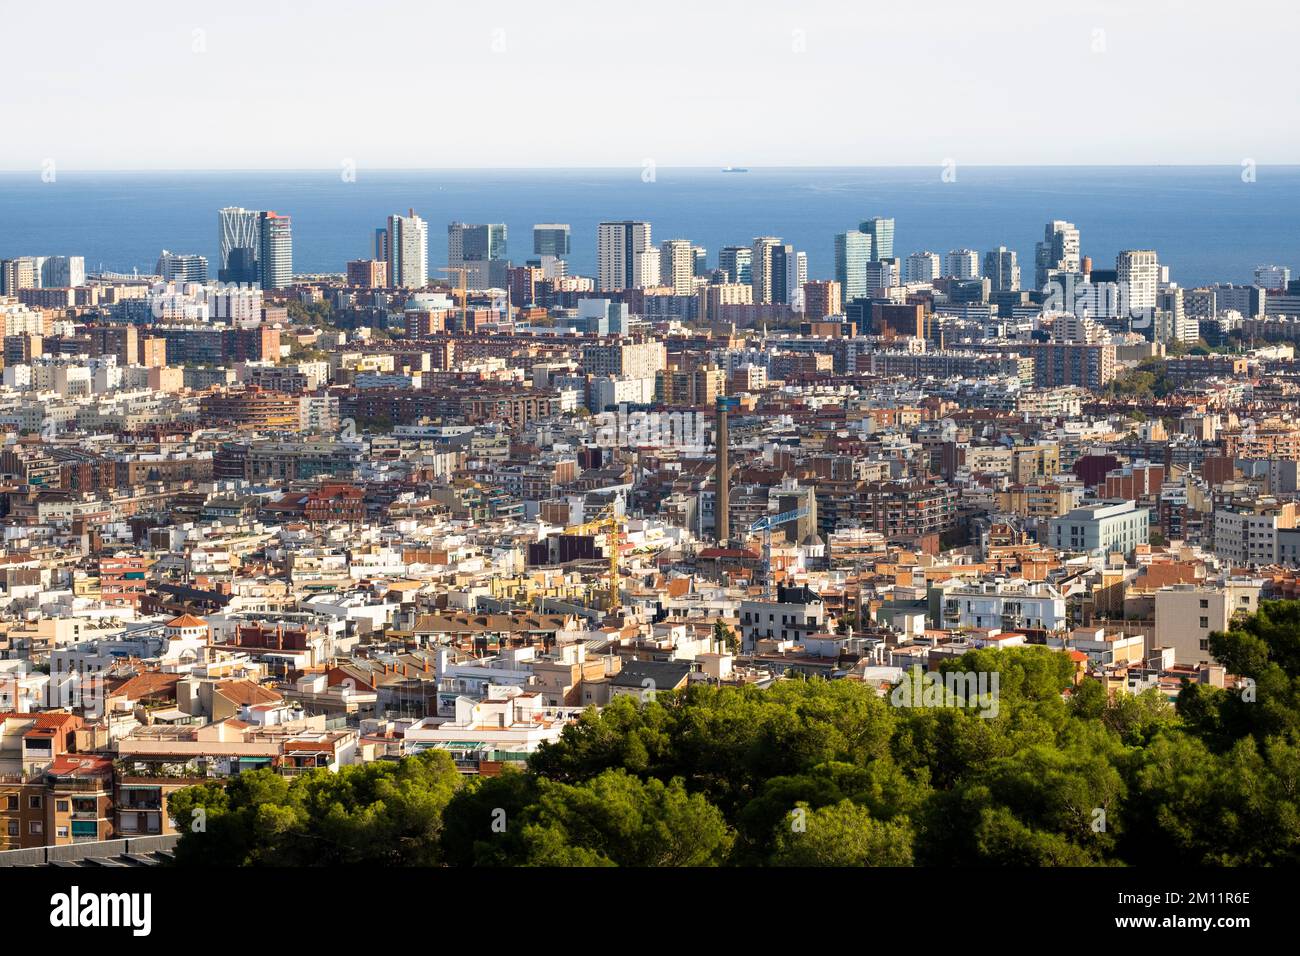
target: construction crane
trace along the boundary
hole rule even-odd
[[[462,266],[441,267],[438,271],[457,275],[460,280],[456,288],[460,293],[461,315],[460,329],[462,333],[467,331],[467,284],[469,269]]]
[[[773,579],[771,553],[771,529],[791,521],[795,521],[809,514],[807,507],[800,508],[780,513],[762,516],[750,525],[748,530],[750,534],[763,532],[764,536],[763,557],[765,569],[765,596],[769,601],[773,599]]]
[[[621,605],[619,589],[619,550],[622,537],[622,528],[625,518],[615,512],[615,507],[612,503],[603,509],[594,520],[565,528],[563,533],[567,535],[583,535],[605,533],[607,537],[607,544],[609,564],[608,575],[608,612],[611,616],[618,611]]]

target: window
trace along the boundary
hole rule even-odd
[[[19,797],[10,795],[5,798],[5,809],[12,811],[17,810],[19,805]]]
[[[7,824],[7,835],[11,837],[19,836],[19,826],[18,821],[10,820]]]
[[[42,808],[42,796],[29,796],[29,809],[37,810]]]
[[[1208,650],[1208,640],[1203,639],[1199,641],[1199,646],[1201,650]]]
[[[58,800],[56,803],[56,812],[65,813],[69,811],[69,805],[67,800]]]
[[[38,821],[29,822],[29,833],[33,835],[39,835],[43,833],[43,823]]]
[[[60,838],[67,838],[69,834],[68,827],[64,826],[57,827],[57,836]]]
[[[1209,624],[1208,619],[1209,618],[1204,616],[1199,618],[1199,626],[1202,628],[1208,628]]]
[[[1202,609],[1208,608],[1208,599],[1201,599],[1199,605]]]

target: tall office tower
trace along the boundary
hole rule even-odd
[[[1255,285],[1266,290],[1273,291],[1282,291],[1286,289],[1290,279],[1291,272],[1288,267],[1273,265],[1261,265],[1254,270]]]
[[[1020,268],[1018,264],[1017,253],[1002,246],[987,252],[984,257],[984,277],[990,279],[991,291],[1019,291],[1021,282]]]
[[[900,285],[902,281],[900,260],[896,258],[887,259],[867,262],[864,267],[864,276],[867,296],[878,296],[886,290]]]
[[[536,224],[533,228],[533,252],[535,256],[553,256],[557,258],[567,258],[570,253],[570,226],[566,224],[550,223],[548,224]]]
[[[85,286],[86,276],[84,257],[78,256],[49,256],[41,260],[40,277],[40,285],[44,288],[64,288]]]
[[[1148,316],[1155,310],[1160,282],[1161,271],[1156,251],[1151,250],[1125,250],[1118,253],[1116,269],[1120,296],[1121,315],[1131,317],[1142,315]]]
[[[37,288],[39,284],[40,272],[35,259],[31,257],[21,257],[5,260],[0,265],[0,294],[15,296],[19,290]]]
[[[692,249],[693,267],[693,273],[696,277],[705,278],[709,277],[709,270],[707,262],[707,248],[700,246],[694,246]]]
[[[741,284],[752,285],[753,250],[749,247],[729,246],[721,248],[719,255],[719,268],[726,272],[728,281],[733,284]]]
[[[805,319],[809,321],[817,321],[825,319],[830,316],[842,314],[842,309],[840,285],[837,281],[817,280],[804,283],[803,287],[805,308],[804,307]]]
[[[980,260],[979,253],[975,250],[962,248],[950,251],[947,255],[943,271],[944,276],[960,279],[974,278],[980,276]]]
[[[372,259],[386,263],[390,260],[389,243],[389,229],[385,226],[374,229],[374,240],[372,254]]]
[[[892,218],[874,217],[861,223],[858,230],[872,238],[872,245],[870,257],[872,261],[880,261],[893,258],[895,222]]]
[[[772,302],[791,306],[797,311],[804,311],[803,285],[807,280],[807,260],[806,253],[795,250],[792,245],[783,244],[772,248],[771,282]]]
[[[206,283],[208,279],[208,262],[205,256],[193,254],[176,254],[164,249],[158,260],[155,271],[166,281],[174,281],[178,283]]]
[[[386,247],[388,254],[387,278],[390,285],[397,288],[421,289],[428,285],[428,224],[410,208],[407,216],[391,215],[388,219]],[[451,282],[457,282],[454,275]]]
[[[292,238],[290,217],[271,212],[263,212],[260,217],[259,283],[262,289],[283,289],[292,282]]]
[[[1035,291],[1042,291],[1050,280],[1052,273],[1062,272],[1074,274],[1080,271],[1082,263],[1080,252],[1080,232],[1071,222],[1055,220],[1045,226],[1043,240],[1035,245]]]
[[[222,282],[252,285],[259,282],[259,258],[262,244],[260,212],[239,207],[227,207],[219,210],[219,249],[218,280]]]
[[[781,244],[778,237],[756,237],[752,243],[751,283],[754,288],[754,304],[766,304],[775,301],[773,297],[773,262],[774,250]]]
[[[665,240],[660,246],[660,259],[661,285],[671,285],[676,295],[689,295],[693,292],[695,259],[692,245],[689,240],[681,239]]]
[[[598,284],[600,291],[617,291],[631,287],[639,287],[650,262],[643,254],[652,247],[651,223],[642,221],[610,221],[599,223],[597,240]],[[656,274],[655,283],[659,280]]]
[[[923,251],[909,255],[906,261],[905,277],[907,283],[931,283],[940,276],[941,262],[938,254],[928,251]]]
[[[479,289],[505,287],[508,282],[509,263],[506,257],[507,237],[507,228],[505,224],[468,224],[456,222],[448,225],[448,265],[453,268],[465,268],[467,272],[466,282],[469,288]]]
[[[835,236],[835,273],[844,301],[849,302],[867,296],[866,266],[871,260],[871,252],[873,244],[872,235],[859,231],[850,231]]]

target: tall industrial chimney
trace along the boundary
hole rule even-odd
[[[727,547],[730,539],[729,530],[729,454],[728,401],[723,397],[719,397],[717,403],[715,481],[717,485],[715,508],[715,525],[718,547]]]

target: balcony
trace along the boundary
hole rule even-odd
[[[137,798],[129,802],[119,802],[116,808],[120,811],[157,811],[162,809],[162,800],[160,796],[151,798]]]

